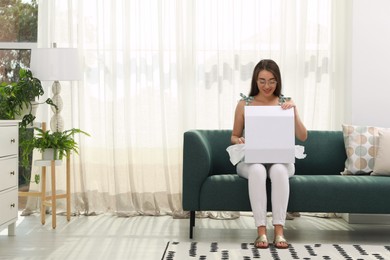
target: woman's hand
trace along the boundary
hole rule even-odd
[[[291,99],[289,99],[287,100],[281,104],[282,109],[286,109],[295,108],[296,106],[293,100]]]
[[[244,144],[245,142],[245,138],[243,137],[239,137],[238,140],[238,144]]]

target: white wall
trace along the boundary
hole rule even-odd
[[[351,53],[350,86],[348,86],[345,94],[346,116],[347,123],[351,123],[357,125],[367,125],[383,127],[390,127],[390,14],[390,0],[353,0],[352,21],[352,37],[351,42],[352,48]],[[352,214],[343,214],[343,218],[350,223],[363,223],[390,224],[390,215]]]
[[[352,23],[352,40],[350,94],[346,93],[346,98],[351,100],[346,100],[346,104],[350,104],[350,108],[347,108],[347,113],[346,118],[350,120],[352,124],[363,125],[368,125],[386,127],[390,127],[390,0],[353,0]]]

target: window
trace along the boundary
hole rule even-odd
[[[31,49],[36,47],[37,37],[37,32],[38,10],[37,0],[2,0],[0,3],[0,82],[10,82],[18,80],[18,72],[21,67],[29,67]]]
[[[37,47],[37,41],[38,11],[37,0],[1,0],[0,3],[0,82],[15,82],[19,80],[19,69],[22,68],[29,67],[30,63],[31,49]],[[19,185],[23,186],[24,184],[28,183],[31,173],[31,169],[27,169],[23,167],[19,166]],[[31,130],[29,130],[28,134],[32,134]]]

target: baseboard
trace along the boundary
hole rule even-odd
[[[341,215],[343,219],[350,224],[390,224],[390,214],[353,214],[345,213]]]

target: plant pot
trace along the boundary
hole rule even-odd
[[[58,157],[57,150],[52,148],[49,148],[45,149],[42,153],[42,159],[45,160],[58,160]]]
[[[15,119],[18,120],[22,120],[24,116],[30,114],[34,116],[34,117],[36,116],[36,112],[39,105],[40,104],[36,101],[31,101],[31,107],[30,105],[26,105],[22,108],[24,109],[20,111],[20,115],[15,115]]]

